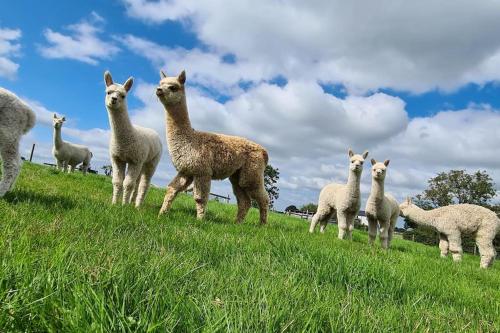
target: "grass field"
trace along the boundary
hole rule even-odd
[[[267,227],[258,226],[257,211],[252,210],[243,225],[234,225],[235,206],[210,202],[206,221],[196,221],[193,199],[184,195],[179,197],[168,215],[159,219],[157,215],[164,191],[156,188],[149,192],[145,206],[140,209],[110,205],[112,188],[110,178],[95,175],[61,174],[49,168],[25,163],[15,189],[0,201],[0,332],[23,331],[82,332],[138,331],[143,332],[212,332],[217,331],[250,332],[314,331],[355,332],[478,332],[500,332],[500,262],[496,262],[491,270],[479,270],[479,257],[465,255],[461,264],[439,259],[439,249],[397,239],[389,251],[368,247],[366,234],[356,231],[352,242],[336,240],[336,228],[330,227],[324,235],[307,233],[308,225],[302,220],[271,213]]]

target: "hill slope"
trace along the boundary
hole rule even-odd
[[[268,226],[259,227],[257,213],[253,208],[244,225],[234,225],[235,206],[213,202],[209,203],[208,220],[196,222],[194,203],[190,196],[180,196],[167,216],[157,219],[164,190],[154,189],[148,194],[145,206],[140,209],[110,205],[112,188],[110,178],[95,175],[61,174],[49,168],[25,163],[15,190],[0,200],[0,331],[195,331],[360,331],[500,331],[500,261],[489,271],[479,270],[479,258],[467,255],[459,266],[439,258],[439,249],[397,239],[389,252],[367,246],[366,234],[355,232],[353,242],[336,240],[336,229],[330,226],[325,235],[309,235],[304,221],[271,213]]]

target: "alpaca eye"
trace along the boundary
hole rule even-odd
[[[111,93],[113,92],[109,91],[108,90],[107,95],[111,95]]]
[[[125,98],[125,95],[124,96],[123,94],[119,96],[123,99]]]
[[[173,92],[177,91],[178,89],[178,87],[174,86],[169,86],[169,88],[168,89]]]

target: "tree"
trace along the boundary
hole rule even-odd
[[[269,165],[267,165],[264,172],[264,182],[265,188],[268,193],[269,197],[269,208],[273,208],[275,202],[279,197],[279,189],[277,185],[276,185],[279,179],[279,175],[280,173],[278,168],[274,168],[273,166]]]
[[[482,206],[488,206],[488,202],[495,196],[495,191],[492,179],[485,171],[478,171],[472,174],[468,174],[465,170],[451,170],[447,173],[443,172],[428,181],[429,186],[422,195],[422,199],[426,200],[434,207],[440,207],[456,203],[460,204],[465,203],[474,204]]]
[[[112,166],[110,165],[105,165],[101,167],[102,171],[103,169],[106,176],[111,176],[112,172]]]
[[[312,203],[310,203],[303,205],[300,209],[300,211],[306,212],[305,211],[316,213],[318,206],[316,204]]]
[[[490,200],[495,196],[494,184],[491,177],[484,171],[479,170],[469,175],[465,170],[451,170],[447,172],[442,172],[428,181],[428,188],[421,194],[416,195],[412,200],[416,205],[426,210],[428,210],[452,204],[459,204],[468,203],[483,206],[487,208],[494,209],[490,204]],[[404,232],[404,238],[410,239],[431,245],[437,244],[439,240],[439,234],[433,229],[417,225],[406,219],[405,220],[405,229],[413,228],[415,230]],[[464,235],[462,239],[462,244],[465,252],[475,252],[475,243],[473,237]]]
[[[293,212],[298,211],[298,209],[295,205],[291,205],[285,208],[285,212]]]

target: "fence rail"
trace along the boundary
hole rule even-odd
[[[231,202],[230,201],[230,197],[229,195],[225,196],[213,193],[209,193],[210,196],[216,199],[213,199],[217,201],[223,200],[227,203]],[[194,189],[190,188],[186,190],[185,193],[190,193],[194,191],[192,190]]]

